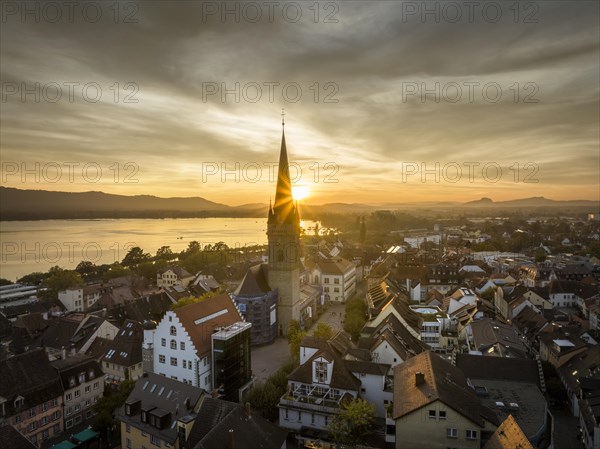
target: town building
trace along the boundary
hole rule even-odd
[[[311,271],[311,276],[314,283],[319,284],[323,289],[324,296],[325,300],[335,303],[344,303],[356,292],[356,268],[353,263],[341,257],[322,259],[318,257]]]
[[[160,448],[167,448],[178,449],[186,447],[185,442],[192,428],[205,393],[202,389],[153,373],[147,373],[139,379],[123,406],[116,411],[115,415],[121,424],[121,447],[125,449]]]
[[[184,269],[185,268],[174,266],[176,267],[169,267],[162,269],[157,272],[157,287],[178,287],[187,288],[190,283],[194,280],[194,276]]]
[[[106,375],[106,382],[117,384],[124,380],[136,380],[140,378],[143,373],[143,356],[142,356],[144,337],[144,327],[139,323],[132,320],[126,320],[113,340],[109,344],[101,361],[103,370]]]
[[[498,418],[494,412],[483,405],[473,389],[469,386],[463,372],[431,351],[427,351],[409,359],[394,369],[393,403],[392,417],[395,427],[395,440],[397,448],[408,447],[412,449],[422,449],[456,447],[477,449],[490,438],[499,423]]]
[[[49,438],[62,433],[63,429],[63,389],[59,375],[49,362],[43,349],[36,349],[31,351],[0,361],[0,402],[4,402],[1,408],[3,421],[13,426],[36,446]]]
[[[221,329],[237,324],[244,330],[243,336],[249,340],[250,332],[229,294],[222,294],[195,303],[167,311],[155,330],[153,346],[153,364],[155,373],[210,391],[221,386],[216,384],[213,369],[213,334]],[[250,366],[249,351],[247,351],[248,359],[238,360],[245,367]],[[228,334],[233,338],[240,334],[235,332]]]
[[[268,263],[256,265],[248,269],[242,281],[237,288],[232,294],[232,296],[241,314],[247,322],[252,323],[252,330],[251,345],[271,344],[278,335],[277,305],[278,297],[278,292],[271,289],[268,283]]]
[[[64,426],[66,430],[83,423],[90,422],[95,414],[93,406],[103,394],[104,388],[103,373],[98,362],[92,358],[81,354],[76,355],[62,360],[53,361],[52,365],[59,375],[64,393],[63,398],[64,410],[63,414]]]
[[[101,284],[90,284],[92,285],[78,286],[69,288],[58,292],[58,298],[69,312],[81,312],[89,310],[100,298],[103,292]]]

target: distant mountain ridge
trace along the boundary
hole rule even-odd
[[[167,218],[202,217],[266,217],[268,204],[252,203],[235,206],[214,202],[201,197],[181,197],[163,198],[151,195],[142,195],[130,196],[111,194],[98,191],[80,192],[66,192],[39,190],[26,190],[0,186],[0,220],[103,218]],[[488,197],[464,203],[456,202],[389,203],[373,205],[357,203],[331,203],[320,205],[301,204],[305,214],[316,215],[322,213],[366,213],[383,209],[437,208],[530,207],[581,207],[598,208],[599,202],[589,200],[557,201],[541,197],[534,197],[507,201],[495,202]]]

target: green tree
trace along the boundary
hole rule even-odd
[[[102,279],[106,281],[112,279],[119,277],[128,276],[132,274],[132,272],[129,268],[122,265],[118,263],[115,263],[108,266],[102,275]]]
[[[268,380],[264,383],[259,383],[253,387],[246,397],[246,401],[251,404],[252,408],[261,414],[266,419],[273,421],[277,420],[278,412],[278,404],[283,392],[272,382]]]
[[[297,320],[291,320],[288,329],[288,341],[292,358],[296,363],[299,362],[301,342],[306,335],[305,331],[301,329],[300,324]]]
[[[61,291],[71,287],[79,286],[83,284],[83,280],[80,274],[73,270],[64,270],[57,266],[49,269],[50,276],[45,279],[42,284],[43,289],[40,294],[42,299],[51,300],[57,299],[59,290]]]
[[[150,255],[144,252],[141,248],[136,246],[131,248],[122,260],[121,264],[126,267],[130,267],[135,266],[141,263],[150,259]]]
[[[13,284],[10,280],[4,278],[0,278],[0,286],[10,285]]]
[[[162,246],[157,250],[156,254],[155,259],[160,260],[170,261],[175,259],[177,257],[173,252],[170,247],[171,246]]]
[[[334,332],[333,331],[332,327],[326,323],[320,322],[319,322],[315,328],[313,332],[313,336],[316,338],[322,339],[324,340],[328,340],[333,337]]]
[[[90,261],[82,261],[76,266],[75,271],[76,271],[85,279],[91,278],[97,274],[97,267]]]
[[[92,427],[97,431],[101,432],[114,425],[115,423],[113,416],[117,408],[123,406],[127,398],[135,386],[135,382],[130,380],[124,380],[119,386],[118,390],[114,391],[108,388],[104,391],[104,395],[100,398],[98,400],[94,406],[94,410],[97,414]]]
[[[174,310],[178,308],[192,304],[198,303],[215,296],[221,293],[217,291],[215,292],[208,292],[198,297],[191,296],[182,298],[178,300],[178,301],[171,305],[171,310]]]
[[[372,433],[376,414],[375,406],[362,399],[358,398],[343,405],[343,411],[334,417],[328,429],[336,443],[355,445],[364,442],[365,437]]]
[[[34,286],[40,285],[48,276],[49,278],[49,273],[35,272],[26,275],[18,279],[17,282],[20,283],[28,285],[36,285]]]

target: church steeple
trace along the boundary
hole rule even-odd
[[[285,130],[282,128],[282,136],[279,161],[275,200],[273,208],[274,213],[273,218],[279,223],[295,223],[296,212],[293,200],[292,189],[289,169],[289,165],[285,137]],[[282,127],[284,127],[284,123],[282,119]]]

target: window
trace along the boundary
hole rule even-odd
[[[288,420],[289,416],[289,412],[287,408],[284,409],[285,415],[285,419]]]
[[[437,410],[428,410],[428,415],[429,419],[436,419],[437,416],[436,411]]]
[[[175,336],[177,335],[177,330],[175,326],[171,326],[170,329],[170,335]]]
[[[180,350],[185,350],[185,342],[180,342]]]
[[[44,440],[49,438],[49,433],[48,429],[44,429],[46,430],[43,430],[42,435],[42,439]]]
[[[80,390],[76,390],[74,394],[76,398],[80,396]]]
[[[456,428],[447,428],[447,438],[458,438],[458,432]]]
[[[45,426],[48,422],[48,418],[47,416],[43,416],[40,421],[40,426]]]
[[[16,414],[15,420],[15,424],[19,423],[19,421],[20,423],[22,419],[20,414],[18,414],[17,416]]]
[[[131,432],[131,428],[130,424],[126,424],[126,432],[129,433]]]
[[[126,441],[126,447],[129,449],[133,448],[132,447],[132,443],[131,439],[127,438]]]
[[[163,355],[159,355],[159,363],[163,363],[164,365],[165,361],[165,356]]]
[[[93,387],[95,390],[99,388],[99,382],[95,382],[93,385]]]
[[[445,419],[443,420],[447,419],[446,411],[442,410],[440,410],[439,413],[439,419]]]
[[[29,417],[31,417],[35,416],[35,408],[33,408],[29,410]]]
[[[164,347],[166,347],[166,340],[165,338],[161,338],[161,345]]]
[[[171,366],[177,366],[177,358],[172,357],[171,356],[170,361]]]
[[[93,414],[93,410],[90,410],[86,411],[86,415],[85,413],[86,419],[87,419],[91,418]]]
[[[90,387],[89,385],[85,387],[85,392],[88,393],[91,391],[91,385]]]
[[[192,361],[189,361],[188,364],[188,369],[191,370],[192,368]]]
[[[37,427],[37,422],[33,422],[29,424],[28,429],[29,432],[34,431]]]
[[[475,430],[466,430],[466,438],[472,440],[477,439],[477,431]]]
[[[91,399],[87,399],[85,402],[86,407],[92,406],[91,405]]]
[[[160,439],[153,435],[152,434],[150,439],[152,444],[158,447],[160,447]]]
[[[79,374],[79,383],[84,383],[85,381],[85,373],[83,372]]]
[[[48,404],[46,403],[42,403],[40,409],[41,407],[41,411],[43,412],[47,410],[48,406]]]
[[[56,420],[60,418],[60,412],[56,411],[52,414],[52,420]]]
[[[73,420],[71,419],[66,421],[66,427],[67,429],[72,427],[73,425]]]
[[[313,412],[311,415],[311,424],[315,424],[315,415]]]
[[[71,414],[72,413],[72,409],[71,407],[67,407],[66,409],[65,407],[65,415],[67,416]]]
[[[74,424],[78,424],[82,422],[82,417],[81,415],[74,417]]]
[[[324,383],[326,381],[327,377],[327,363],[325,362],[315,362],[315,373],[316,381],[320,383]]]

